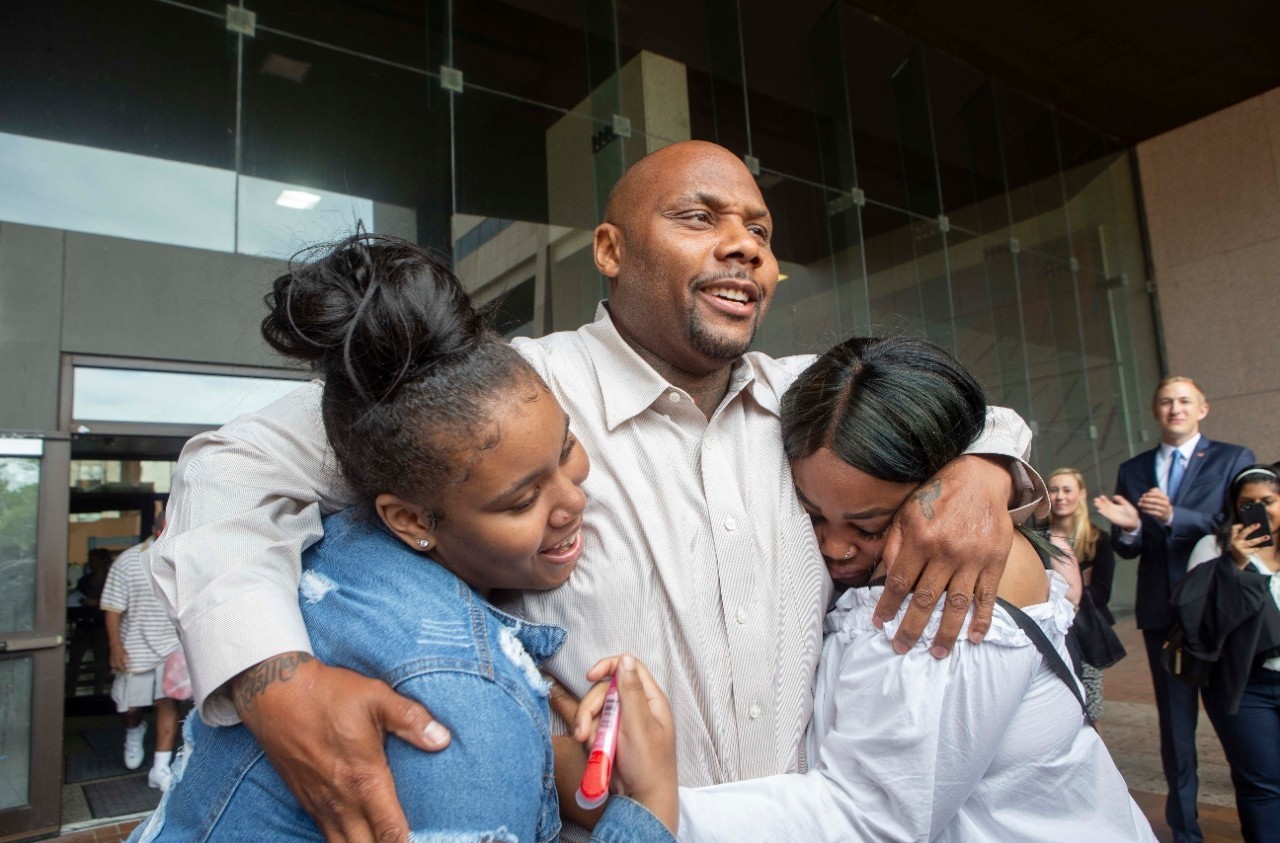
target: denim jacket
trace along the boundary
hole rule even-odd
[[[408,547],[375,522],[348,509],[325,519],[324,538],[304,555],[299,601],[317,659],[383,680],[401,694],[422,702],[452,733],[451,745],[439,753],[422,752],[388,735],[387,755],[413,842],[541,843],[558,839],[560,827],[548,717],[547,687],[536,666],[559,650],[566,633],[556,626],[529,624],[496,609],[449,571]],[[324,841],[321,834],[280,778],[249,731],[244,726],[210,727],[193,715],[186,724],[186,745],[174,765],[174,783],[153,815],[134,832],[129,841]],[[603,843],[648,843],[674,840],[658,818],[634,801],[614,796],[592,838]]]

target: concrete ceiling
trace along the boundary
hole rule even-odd
[[[1280,85],[1280,4],[1274,0],[1234,0],[1228,4],[1195,0],[1083,0],[950,0],[841,0],[848,5],[875,16],[1007,83],[1128,142],[1136,142],[1183,125]]]

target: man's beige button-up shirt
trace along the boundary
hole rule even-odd
[[[813,682],[831,586],[807,516],[798,503],[781,443],[778,413],[781,395],[812,357],[774,358],[751,352],[735,364],[728,393],[709,421],[685,392],[668,384],[624,342],[602,306],[595,322],[572,332],[516,342],[570,414],[573,430],[591,458],[582,560],[568,584],[554,591],[524,593],[512,607],[534,621],[559,624],[569,630],[568,642],[548,666],[573,692],[586,691],[585,671],[600,657],[627,651],[640,656],[666,691],[677,721],[680,784],[699,786],[804,769],[802,738],[811,712]],[[325,439],[319,411],[321,385],[310,384],[264,410],[192,439],[182,454],[170,501],[168,528],[151,555],[152,575],[184,634],[197,700],[210,723],[235,722],[235,712],[221,687],[238,672],[279,652],[310,649],[296,604],[301,551],[321,536],[321,516],[350,503]],[[1025,459],[1031,432],[1012,411],[992,409],[985,434],[970,451]],[[1028,511],[1040,499],[1043,483],[1023,465],[1021,479]]]

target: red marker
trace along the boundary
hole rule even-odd
[[[597,733],[580,786],[576,794],[576,801],[581,808],[588,810],[600,807],[607,800],[615,757],[620,720],[620,704],[616,674],[611,681],[602,709]]]

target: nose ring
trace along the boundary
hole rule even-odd
[[[854,546],[851,544],[842,559],[850,559],[854,552]]]

